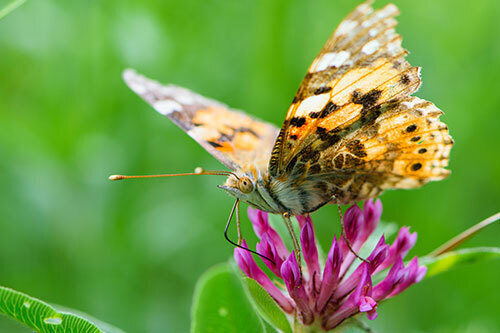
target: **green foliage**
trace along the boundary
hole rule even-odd
[[[53,307],[42,301],[17,291],[4,287],[0,287],[0,312],[18,321],[39,332],[45,333],[66,332],[79,332],[98,333],[102,332],[117,333],[122,332],[107,324],[97,325],[78,315],[66,312],[58,311]],[[106,330],[101,330],[98,326],[100,326]]]
[[[202,275],[197,283],[193,299],[191,333],[242,332],[265,332],[264,325],[255,312],[246,296],[242,285],[238,278],[228,264],[221,264],[210,269]]]
[[[451,251],[435,257],[422,257],[420,262],[428,267],[426,278],[428,278],[442,273],[462,265],[476,263],[482,261],[500,258],[500,248],[488,247],[480,247],[476,248],[470,248]]]
[[[291,328],[287,318],[285,314],[277,304],[272,298],[255,280],[245,277],[243,279],[247,286],[250,295],[254,305],[259,314],[269,323],[275,328],[283,332],[287,333],[291,332]]]
[[[10,13],[24,3],[25,3],[26,0],[15,0],[13,1],[4,7],[0,9],[0,19],[1,19]]]

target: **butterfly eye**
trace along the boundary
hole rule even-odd
[[[238,186],[241,192],[246,193],[250,193],[253,191],[254,187],[253,182],[247,177],[241,177],[239,181],[239,182]]]

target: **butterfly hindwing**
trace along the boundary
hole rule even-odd
[[[273,144],[278,133],[278,129],[272,125],[250,117],[240,111],[232,110],[220,102],[206,98],[187,89],[171,85],[163,85],[138,74],[132,70],[125,70],[124,79],[128,86],[145,100],[159,112],[170,119],[193,138],[217,159],[232,170],[236,170],[251,162],[265,164],[268,160]]]
[[[449,135],[447,126],[438,120],[442,112],[434,104],[416,97],[409,96],[380,105],[381,116],[373,124],[348,134],[340,145],[322,151],[318,161],[330,161],[328,166],[315,169],[313,164],[301,185],[313,189],[319,182],[328,195],[332,194],[337,198],[334,202],[347,203],[354,202],[379,195],[384,189],[407,188],[412,188],[420,186],[432,180],[441,180],[449,174],[449,170],[444,168],[448,165],[449,153],[453,142]]]
[[[398,9],[392,4],[374,12],[370,7],[371,1],[361,5],[342,22],[311,65],[291,105],[273,150],[269,168],[272,177],[289,181],[302,189],[306,210],[312,210],[320,203],[326,203],[331,197],[334,202],[348,203],[378,195],[383,189],[416,187],[430,180],[440,179],[449,173],[443,167],[447,165],[449,148],[452,142],[445,125],[438,121],[438,117],[442,112],[431,103],[409,96],[420,87],[419,68],[411,66],[405,59],[407,52],[401,46],[401,38],[394,30],[396,23],[394,16],[398,14]]]

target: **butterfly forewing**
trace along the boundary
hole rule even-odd
[[[163,85],[138,74],[132,70],[125,70],[124,79],[131,89],[137,93],[159,112],[170,119],[193,138],[217,159],[232,170],[237,170],[249,163],[264,164],[268,162],[272,147],[279,130],[273,125],[253,118],[239,111],[230,109],[224,104],[197,94],[189,90],[172,85]]]
[[[416,187],[430,180],[442,179],[449,172],[442,168],[447,165],[449,149],[452,143],[445,125],[438,121],[438,117],[442,112],[429,102],[410,96],[420,86],[419,69],[410,65],[405,59],[407,52],[401,46],[401,37],[395,32],[397,9],[394,5],[388,5],[379,11],[373,11],[368,2],[359,6],[340,24],[311,65],[292,103],[273,150],[269,170],[272,177],[286,179],[302,189],[304,211],[313,210],[319,205],[330,201],[348,203],[378,195],[383,189]]]

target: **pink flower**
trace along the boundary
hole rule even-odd
[[[403,261],[404,257],[416,242],[416,233],[410,233],[408,227],[402,227],[392,245],[387,244],[383,235],[365,262],[353,267],[356,257],[349,249],[344,238],[334,237],[322,272],[320,266],[313,224],[310,217],[297,217],[301,229],[300,240],[305,267],[300,267],[294,252],[289,252],[280,236],[269,224],[267,213],[249,207],[249,217],[260,240],[256,247],[258,252],[273,260],[274,264],[268,260],[263,261],[278,280],[283,280],[276,284],[258,267],[250,253],[239,248],[235,249],[235,258],[239,266],[247,276],[257,281],[276,301],[288,313],[295,313],[304,325],[319,323],[324,330],[331,330],[347,319],[361,312],[366,313],[369,320],[374,320],[377,316],[377,306],[381,301],[396,295],[423,278],[426,272],[426,266],[419,266],[417,257],[413,258],[405,268]],[[362,209],[355,205],[351,206],[345,213],[344,222],[346,233],[354,251],[359,252],[378,225],[382,211],[381,200],[368,200]],[[373,286],[372,275],[389,268],[389,271],[382,281]],[[286,286],[286,290],[282,288],[277,286]]]

